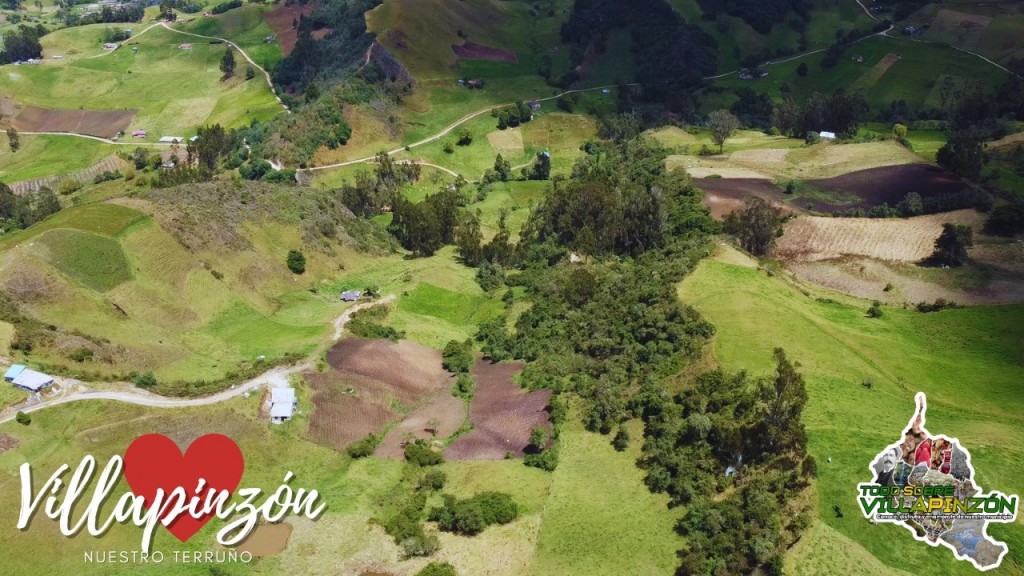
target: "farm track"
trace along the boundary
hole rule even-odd
[[[288,376],[313,369],[314,365],[310,358],[292,366],[278,366],[270,369],[258,376],[221,392],[209,396],[197,398],[170,398],[139,390],[127,391],[62,391],[61,396],[30,405],[22,404],[4,410],[5,416],[0,417],[0,424],[13,420],[17,411],[29,413],[53,406],[84,400],[109,400],[156,408],[178,408],[210,405],[220,403],[242,395],[262,386],[283,387],[288,385]],[[380,299],[351,307],[333,321],[334,332],[331,341],[339,340],[345,325],[355,313],[378,305],[389,303],[395,299],[394,294]]]

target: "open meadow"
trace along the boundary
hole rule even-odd
[[[174,33],[157,25],[109,53],[100,46],[99,37],[103,24],[60,30],[45,36],[44,55],[47,59],[41,64],[16,67],[7,65],[0,74],[0,95],[21,104],[53,109],[52,114],[61,114],[63,110],[137,110],[127,129],[132,130],[147,130],[145,141],[154,141],[163,136],[191,136],[199,126],[216,123],[231,127],[247,124],[252,119],[266,119],[281,111],[266,83],[258,77],[245,81],[244,68],[232,79],[222,82],[219,64],[225,45]],[[49,59],[56,55],[65,56],[62,60]]]
[[[1024,304],[955,309],[925,314],[887,306],[881,319],[865,315],[869,302],[811,286],[784,273],[771,275],[724,245],[716,256],[703,262],[679,287],[680,298],[700,311],[715,325],[714,355],[723,368],[765,375],[772,369],[771,350],[780,345],[791,359],[799,362],[807,380],[809,401],[804,415],[811,451],[819,463],[816,490],[818,516],[813,527],[791,554],[788,563],[795,573],[815,574],[846,567],[829,552],[836,550],[863,566],[864,573],[897,574],[912,565],[915,573],[974,574],[971,564],[951,561],[949,550],[916,545],[901,527],[869,525],[856,508],[856,484],[870,479],[868,465],[881,448],[898,438],[914,410],[914,393],[924,390],[929,400],[928,427],[932,432],[958,437],[971,453],[980,486],[1013,494],[1024,492],[1020,447],[1024,437],[1024,398],[1018,385],[1024,375],[1024,332]],[[998,573],[1019,574],[1024,570],[1024,528],[1019,524],[990,526],[992,536],[1008,543],[1010,551]],[[838,518],[832,507],[837,505],[845,514]]]

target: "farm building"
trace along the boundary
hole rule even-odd
[[[342,301],[347,302],[353,302],[359,300],[362,296],[362,291],[348,290],[343,292],[342,292],[340,297]]]
[[[120,44],[114,43],[104,43],[102,47],[106,50],[114,50],[118,48]]]
[[[821,131],[819,134],[820,138],[826,140],[834,140],[836,139],[836,135],[834,132],[826,131]]]
[[[132,132],[132,137],[135,138],[144,138],[148,135],[146,130],[135,130],[133,131]]]
[[[54,379],[49,375],[29,369],[25,365],[15,364],[8,369],[4,375],[4,379],[11,383],[16,387],[31,392],[37,392],[53,384]]]
[[[271,389],[271,398],[269,404],[271,421],[274,423],[281,423],[288,420],[292,417],[297,404],[294,388],[281,388],[275,387]]]
[[[536,112],[541,108],[541,104],[539,100],[533,100],[528,103],[528,104],[531,110],[531,111]]]
[[[192,44],[190,43],[183,43],[178,46],[179,49],[184,50],[191,50],[192,48]]]

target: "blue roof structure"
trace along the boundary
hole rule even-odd
[[[4,375],[4,379],[8,381],[12,381],[26,369],[25,365],[18,364],[14,364],[6,371]]]

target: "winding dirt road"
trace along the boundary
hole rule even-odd
[[[105,400],[116,401],[156,408],[179,408],[201,406],[220,403],[242,395],[262,386],[279,387],[287,387],[289,376],[313,369],[314,365],[312,358],[308,358],[304,362],[289,366],[278,366],[270,369],[258,376],[221,392],[205,397],[184,399],[164,397],[139,389],[128,391],[107,391],[75,390],[65,391],[59,396],[30,405],[20,405],[3,410],[7,415],[0,418],[0,424],[13,420],[18,411],[29,413],[58,405],[85,400]],[[339,340],[347,323],[355,313],[374,306],[390,303],[397,298],[394,294],[377,300],[356,305],[346,310],[333,321],[334,330],[330,343]]]

